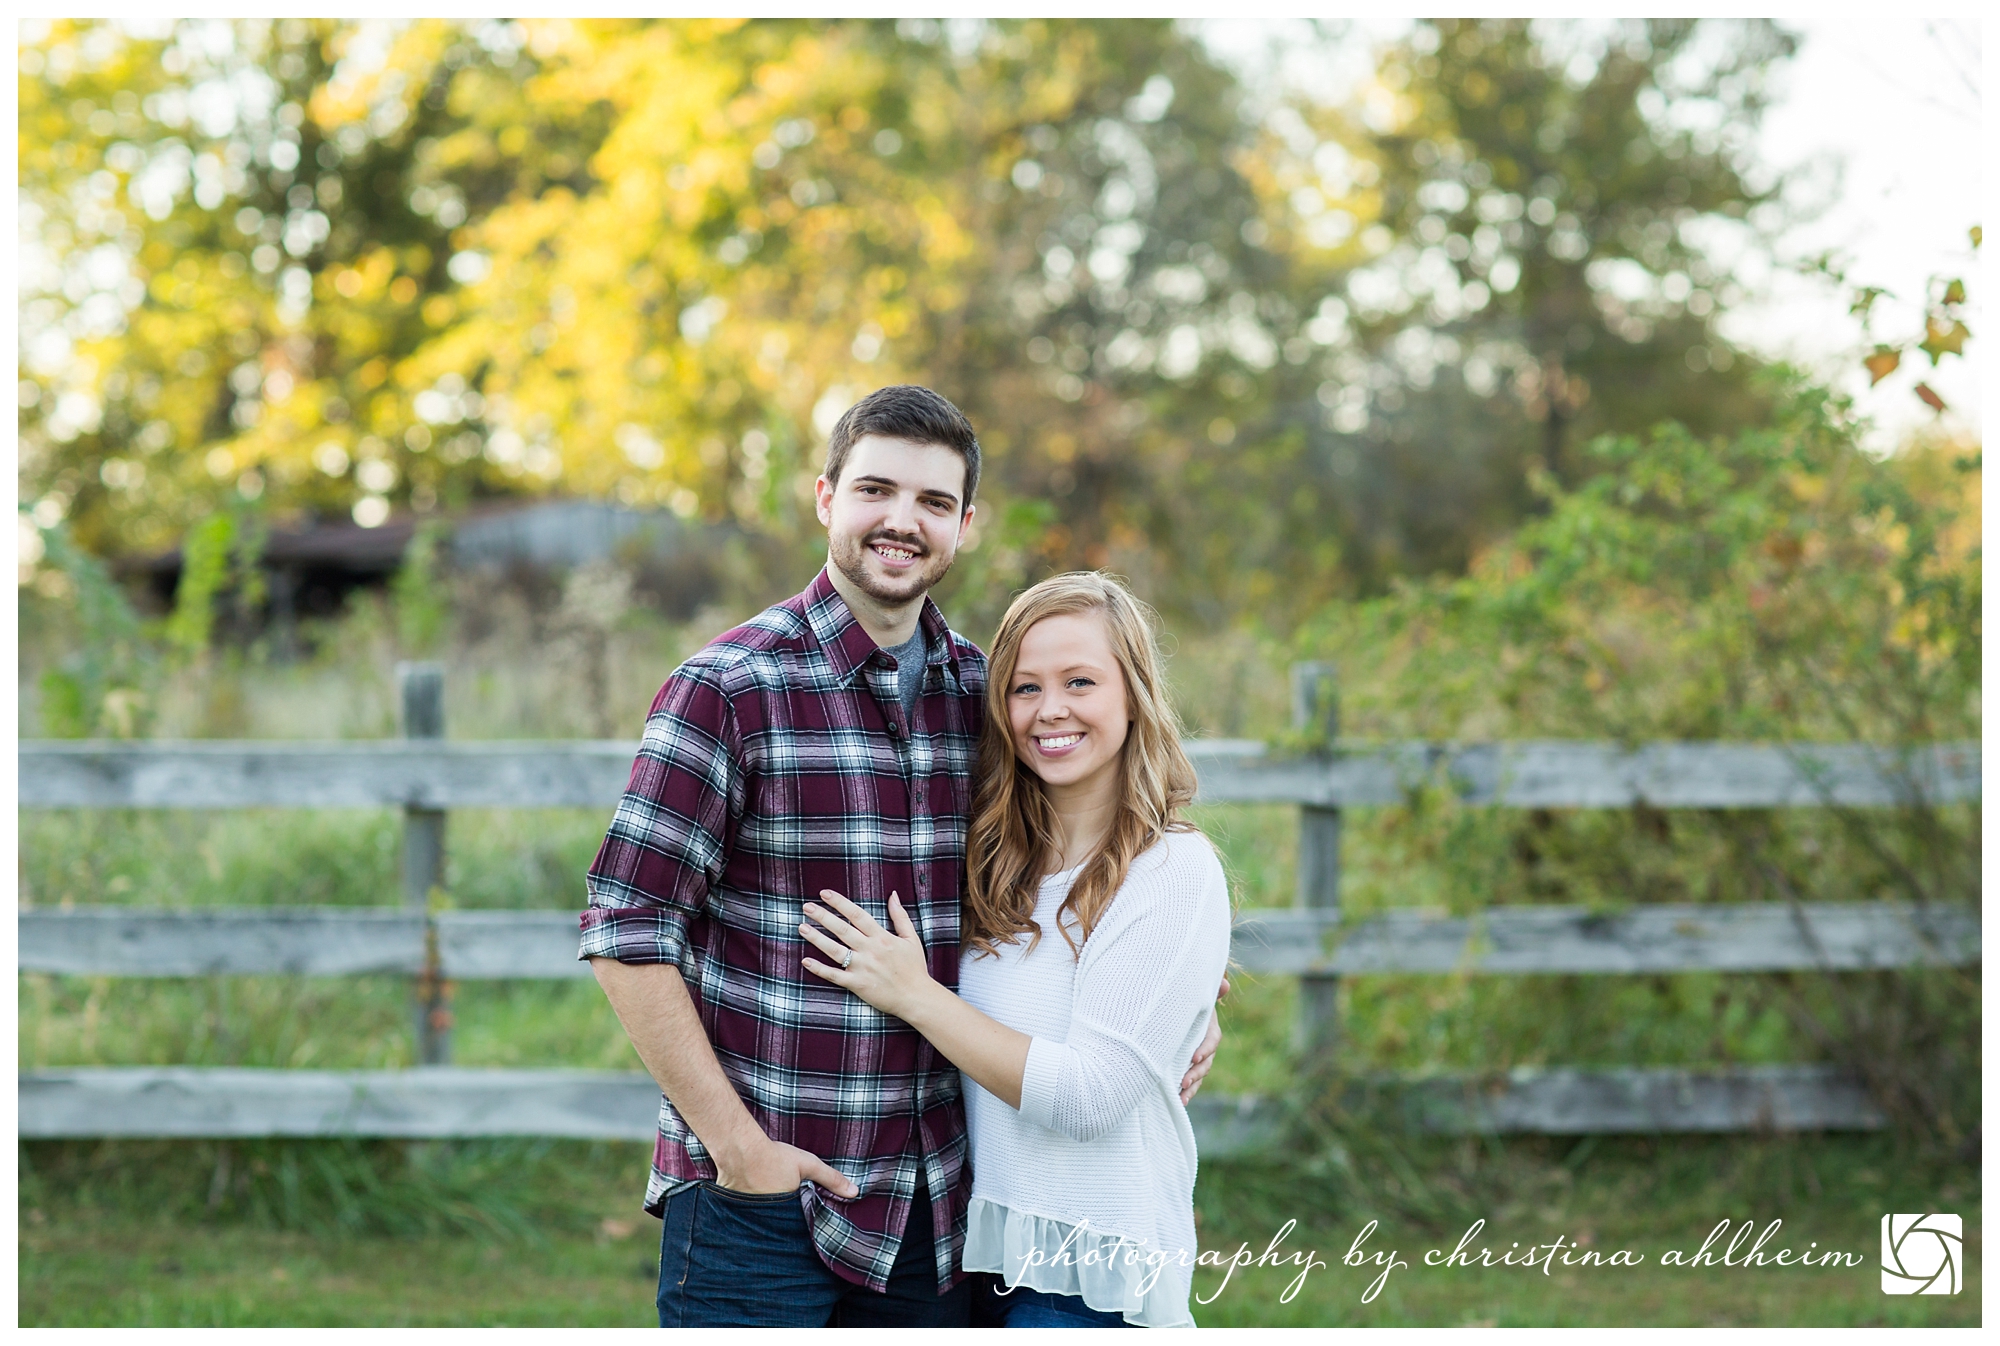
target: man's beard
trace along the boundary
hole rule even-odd
[[[829,558],[846,579],[867,596],[886,605],[900,605],[921,597],[945,575],[952,563],[952,557],[939,558],[920,543],[885,532],[877,532],[862,539],[830,538]],[[866,557],[871,544],[881,542],[915,551],[923,564],[909,576],[899,581],[887,581],[870,574],[866,566]]]

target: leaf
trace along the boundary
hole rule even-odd
[[[1981,246],[1983,239],[1983,231],[1981,226],[1975,225],[1969,229],[1969,236],[1972,247],[1976,250]]]
[[[1855,292],[1850,308],[1850,314],[1866,317],[1870,313],[1875,302],[1882,297],[1891,296],[1891,292],[1882,287],[1868,286],[1858,288]]]
[[[1964,342],[1970,335],[1969,328],[1957,320],[1934,316],[1928,320],[1926,337],[1919,347],[1930,356],[1935,367],[1945,353],[1962,355]]]
[[[1897,369],[1900,363],[1900,353],[1892,347],[1878,346],[1875,352],[1866,358],[1863,362],[1871,377],[1871,388]]]
[[[1964,303],[1966,299],[1966,289],[1964,283],[1961,279],[1951,279],[1946,285],[1942,302],[1947,305],[1959,305]]]
[[[1947,403],[1926,383],[1919,383],[1914,390],[1919,399],[1935,411],[1941,413],[1946,409]]]

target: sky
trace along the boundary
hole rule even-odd
[[[1977,431],[1982,416],[1977,339],[1967,344],[1965,361],[1948,358],[1936,369],[1919,353],[1874,389],[1858,362],[1868,343],[1844,288],[1799,275],[1790,267],[1830,248],[1843,260],[1850,285],[1880,286],[1892,294],[1877,307],[1877,337],[1913,339],[1922,333],[1920,302],[1933,276],[1963,276],[1972,292],[1968,326],[1980,333],[1979,288],[1967,230],[1981,219],[1981,28],[1976,20],[1909,17],[1884,12],[1871,17],[1837,16],[1784,22],[1802,38],[1799,53],[1777,76],[1777,97],[1756,141],[1756,158],[1767,171],[1794,173],[1793,204],[1822,206],[1815,217],[1782,233],[1774,266],[1749,255],[1731,259],[1756,299],[1726,316],[1724,334],[1749,348],[1802,366],[1851,394],[1875,426],[1871,441],[1883,449],[1939,419],[1912,391],[1923,380],[1947,401],[1946,423]],[[1276,72],[1268,87],[1300,86],[1339,100],[1369,76],[1371,47],[1405,30],[1403,19],[1354,22],[1330,63],[1295,40],[1301,20],[1208,20],[1196,25],[1214,50],[1260,78]]]
[[[1794,24],[1806,40],[1785,81],[1787,95],[1769,114],[1759,143],[1765,163],[1783,167],[1827,156],[1845,166],[1839,192],[1823,216],[1785,240],[1797,257],[1830,247],[1852,256],[1847,274],[1854,283],[1883,286],[1896,297],[1881,320],[1883,330],[1921,331],[1921,318],[1914,306],[1932,275],[1964,276],[1975,302],[1980,297],[1967,230],[1981,219],[1981,33],[1977,21],[1839,17]],[[1847,315],[1843,297],[1796,277],[1777,277],[1766,302],[1736,315],[1734,338],[1809,365],[1840,356],[1862,342],[1858,321]],[[1866,376],[1848,368],[1845,383],[1886,432],[1927,422],[1934,416],[1910,391],[1920,379],[1929,383],[1967,426],[1978,426],[1981,411],[1976,338],[1963,361],[1948,359],[1933,371],[1920,355],[1868,394]],[[1976,334],[1982,329],[1976,308],[1967,323]]]

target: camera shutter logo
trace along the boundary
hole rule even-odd
[[[1963,1229],[1961,1216],[1951,1214],[1890,1214],[1882,1216],[1882,1292],[1900,1295],[1922,1294],[1957,1295],[1962,1286]]]

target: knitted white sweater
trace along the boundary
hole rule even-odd
[[[1042,883],[1034,918],[1044,934],[1030,953],[1025,939],[990,956],[962,955],[959,993],[982,1012],[1031,1037],[1018,1112],[965,1078],[974,1183],[963,1267],[1001,1274],[1007,1284],[1072,1296],[1143,1326],[1192,1326],[1188,1303],[1196,1248],[1192,1201],[1197,1159],[1195,1141],[1177,1087],[1204,1032],[1229,953],[1230,913],[1225,877],[1210,843],[1197,833],[1173,833],[1139,856],[1076,961],[1053,920],[1078,870],[1052,875]]]

